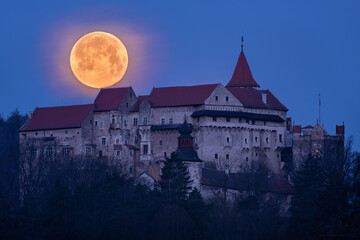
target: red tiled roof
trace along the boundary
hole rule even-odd
[[[306,125],[308,126],[301,128],[304,129],[313,129],[314,127],[310,125]]]
[[[285,111],[289,110],[269,91],[271,90],[260,90],[252,88],[245,88],[225,87],[237,98],[238,98],[241,103],[246,107],[261,108],[265,108],[279,110]],[[266,93],[266,104],[263,102],[262,97],[262,93]]]
[[[68,106],[54,107],[36,108],[31,118],[29,118],[20,131],[29,131],[42,130],[57,129],[76,128],[80,128],[86,118],[91,110],[93,104],[88,104],[86,105],[78,105]]]
[[[218,84],[209,84],[205,85],[183,86],[171,87],[153,88],[150,94],[150,100],[153,107],[158,107],[179,106],[200,105],[204,103],[204,102],[214,90]]]
[[[118,110],[119,107],[130,88],[131,87],[125,87],[123,88],[109,88],[101,89],[95,100],[94,105],[94,111],[105,111]]]
[[[227,83],[227,87],[260,87],[256,82],[253,77],[249,66],[244,53],[241,50],[241,52],[232,77],[228,84]]]
[[[217,86],[219,84],[209,84],[205,85],[183,86],[169,87],[153,88],[150,94],[145,96],[140,96],[133,110],[134,111],[138,111],[140,105],[145,99],[154,107],[167,107],[184,106],[188,106],[199,105],[204,104],[204,102],[210,95]]]

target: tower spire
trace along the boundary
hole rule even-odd
[[[243,48],[244,44],[243,46],[244,38],[245,37],[241,36],[241,52],[243,52]]]
[[[318,122],[319,120],[319,125],[321,125],[321,102],[320,91],[318,95],[319,99],[319,104],[318,102],[319,106],[319,117]]]

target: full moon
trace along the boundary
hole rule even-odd
[[[123,43],[115,36],[109,33],[97,31],[86,34],[76,42],[71,51],[70,58],[70,64],[72,71],[78,80],[85,85],[94,88],[102,88],[111,86],[120,81],[125,74],[128,64],[128,56],[127,51]]]

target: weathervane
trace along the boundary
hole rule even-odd
[[[243,46],[244,38],[242,35],[241,40],[241,52],[243,52],[243,48],[244,44]]]

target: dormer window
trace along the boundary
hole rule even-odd
[[[227,95],[226,97],[226,101],[229,101],[229,97]]]
[[[215,100],[218,101],[218,96],[215,96]]]

